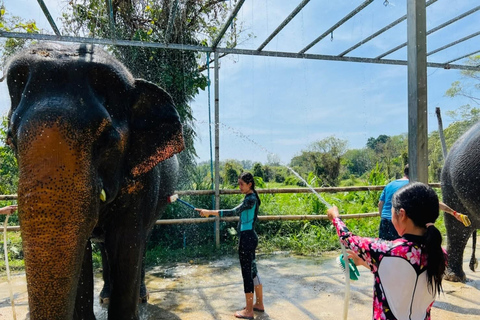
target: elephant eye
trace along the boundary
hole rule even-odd
[[[112,116],[117,118],[124,113],[123,106],[128,105],[126,102],[129,98],[126,93],[128,84],[112,67],[103,65],[96,65],[89,70],[88,77],[89,84],[97,98],[110,114]]]

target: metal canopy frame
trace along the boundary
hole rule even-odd
[[[115,38],[108,39],[62,36],[43,0],[37,0],[55,35],[45,34],[34,34],[0,31],[0,37],[7,38],[20,38],[36,40],[42,40],[79,43],[86,43],[102,45],[135,46],[150,47],[168,49],[230,54],[279,57],[318,60],[354,62],[396,65],[408,65],[408,60],[384,59],[389,55],[406,46],[407,41],[375,57],[367,57],[355,56],[347,54],[367,43],[371,40],[407,19],[407,14],[401,17],[337,55],[310,54],[306,53],[324,38],[370,5],[375,0],[367,0],[353,10],[329,28],[304,48],[297,52],[267,51],[263,50],[297,14],[301,12],[311,0],[302,0],[299,4],[257,49],[242,49],[222,47],[218,47],[228,28],[245,2],[245,0],[239,0],[222,28],[210,46],[205,46],[169,43],[168,39],[172,28],[173,18],[176,14],[179,0],[170,0],[170,17],[167,26],[165,43],[155,43],[117,39]],[[479,49],[444,62],[428,62],[426,67],[463,70],[479,70],[479,67],[462,64],[451,64],[454,62],[478,53],[480,49],[479,41]],[[452,19],[441,24],[427,31],[427,36],[480,10],[480,6],[476,6]],[[463,38],[428,52],[428,56],[480,35],[480,30]],[[107,3],[112,33],[115,27],[113,19],[113,9],[110,0]],[[426,8],[440,0],[429,0],[425,4]]]
[[[218,178],[219,150],[218,140],[219,130],[219,90],[218,67],[219,53],[245,55],[264,56],[318,60],[353,62],[398,65],[408,66],[409,142],[409,151],[411,179],[427,182],[426,141],[428,131],[426,125],[426,112],[427,104],[426,97],[427,67],[463,70],[480,70],[480,66],[473,66],[465,64],[452,64],[455,62],[480,52],[480,41],[478,50],[441,63],[427,61],[428,56],[480,35],[480,30],[476,31],[465,37],[430,51],[426,53],[426,37],[431,34],[480,10],[480,5],[427,31],[426,26],[426,8],[439,0],[407,0],[407,13],[346,50],[336,55],[309,54],[308,51],[328,35],[370,5],[375,0],[366,0],[329,28],[304,48],[297,52],[267,51],[263,50],[297,14],[301,12],[310,0],[302,0],[297,6],[262,44],[256,49],[243,49],[218,47],[230,25],[246,0],[239,0],[219,33],[210,46],[203,46],[169,43],[169,35],[178,6],[178,0],[170,0],[170,15],[164,43],[154,43],[126,40],[113,38],[115,25],[111,0],[107,2],[112,33],[112,39],[101,39],[95,38],[62,36],[55,24],[43,0],[37,0],[52,28],[56,35],[19,33],[0,31],[0,37],[7,38],[18,38],[67,42],[122,46],[135,46],[214,53],[215,85],[215,171],[216,207],[219,203],[219,182]],[[364,57],[349,55],[352,51],[366,44],[371,40],[407,19],[407,41],[375,57]],[[389,55],[407,45],[407,60],[384,59]]]

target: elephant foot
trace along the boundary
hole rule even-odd
[[[460,275],[457,274],[452,271],[446,271],[443,279],[447,281],[454,282],[460,282],[465,283],[466,281],[466,276],[464,272],[462,271]]]
[[[101,291],[99,296],[99,300],[101,305],[108,305],[109,303],[110,290],[108,286],[104,286]]]
[[[478,266],[478,260],[476,258],[472,258],[470,261],[469,265],[470,271],[471,269],[474,273],[475,271]]]
[[[99,298],[100,304],[101,305],[108,305],[109,303],[109,297],[101,297]]]
[[[139,303],[147,303],[149,299],[149,292],[147,292],[145,296],[139,298]]]

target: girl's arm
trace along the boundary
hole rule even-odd
[[[240,215],[241,212],[253,208],[256,202],[256,198],[249,196],[247,196],[238,206],[232,209],[222,210],[220,211],[222,212],[224,216],[229,216]]]
[[[339,217],[338,207],[332,207],[327,212],[329,218],[335,227],[340,240],[344,246],[363,260],[367,264],[357,263],[368,267],[373,271],[375,271],[377,267],[381,256],[390,249],[394,245],[389,241],[385,241],[375,238],[360,237],[355,235],[350,232],[344,223]]]

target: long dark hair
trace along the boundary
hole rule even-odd
[[[442,281],[446,266],[446,258],[443,250],[441,246],[442,242],[442,236],[439,230],[433,224],[439,216],[439,202],[438,197],[434,190],[428,185],[418,182],[412,182],[399,189],[392,197],[392,206],[397,213],[402,207],[408,216],[416,226],[426,228],[425,239],[425,249],[427,256],[427,278],[429,291],[439,295],[442,290]]]
[[[255,215],[257,216],[258,214],[258,210],[261,203],[261,201],[257,192],[255,189],[255,181],[253,175],[249,172],[242,172],[239,177],[239,178],[247,184],[250,183],[252,183],[252,190],[255,194],[257,199],[258,204],[255,211]]]

